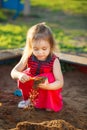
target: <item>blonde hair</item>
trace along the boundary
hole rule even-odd
[[[24,50],[23,57],[26,58],[30,57],[30,56],[32,53],[32,42],[40,40],[45,40],[49,42],[51,49],[51,54],[55,49],[55,42],[51,29],[44,23],[41,23],[37,24],[33,26],[29,29],[27,33],[26,44]]]

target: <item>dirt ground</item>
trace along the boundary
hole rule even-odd
[[[64,80],[65,82],[62,94],[63,96],[64,107],[63,107],[62,111],[58,113],[52,112],[48,112],[44,110],[36,110],[38,109],[26,110],[17,108],[17,106],[18,102],[23,98],[21,97],[16,96],[12,93],[17,89],[16,82],[17,81],[12,80],[10,76],[10,72],[14,65],[12,64],[10,65],[0,65],[0,130],[42,130],[75,130],[79,129],[83,130],[87,130],[87,74],[80,72],[77,70],[64,73]],[[39,127],[33,127],[33,126],[34,125]],[[47,129],[46,128],[45,126],[47,126]],[[31,125],[32,127],[29,127]]]

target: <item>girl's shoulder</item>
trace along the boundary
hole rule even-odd
[[[52,58],[53,60],[58,59],[59,61],[59,58],[57,54],[53,53],[52,56]]]
[[[32,60],[32,54],[29,58],[28,56],[28,61]]]

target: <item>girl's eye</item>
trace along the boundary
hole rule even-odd
[[[38,49],[36,48],[33,49],[36,51],[38,51]]]
[[[43,50],[46,50],[46,48],[43,48]]]

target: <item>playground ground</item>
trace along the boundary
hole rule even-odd
[[[0,130],[11,130],[9,129],[16,130],[20,130],[16,128],[16,125],[20,122],[28,121],[32,123],[34,123],[33,122],[37,124],[38,122],[41,123],[44,121],[48,121],[47,125],[49,126],[49,121],[52,121],[57,120],[55,121],[61,120],[60,128],[61,130],[65,130],[65,128],[68,130],[70,130],[70,128],[74,130],[77,130],[77,128],[83,130],[87,130],[87,74],[81,72],[77,70],[64,73],[64,79],[65,83],[63,89],[63,93],[62,91],[64,105],[62,111],[58,113],[51,112],[47,112],[44,110],[38,110],[34,109],[30,110],[25,110],[17,108],[17,105],[20,100],[22,100],[22,97],[15,96],[13,93],[17,88],[17,86],[16,81],[12,80],[10,76],[10,72],[13,67],[16,64],[13,64],[9,65],[0,65]],[[55,124],[55,127],[57,127],[57,124]],[[62,127],[61,129],[61,124],[63,124]],[[51,123],[51,128],[53,127]],[[19,124],[19,128],[21,127]],[[69,124],[66,123],[68,122]],[[27,128],[26,125],[25,127]],[[43,130],[45,129],[40,129]],[[22,124],[23,126],[23,123]]]
[[[60,125],[59,124],[60,129],[58,130],[75,130],[79,129],[83,130],[87,130],[87,74],[81,72],[77,70],[64,73],[64,81],[65,81],[62,94],[63,96],[63,101],[64,105],[62,111],[58,113],[51,112],[47,112],[44,110],[35,110],[37,109],[28,110],[18,109],[17,106],[18,102],[23,99],[21,98],[23,97],[18,97],[13,94],[17,87],[16,81],[12,80],[10,76],[11,69],[12,69],[15,64],[14,62],[14,64],[6,65],[0,65],[0,130],[11,130],[9,129],[16,130],[20,130],[16,128],[18,123],[20,129],[21,125],[19,122],[23,122],[22,125],[24,124],[24,121],[29,121],[29,122],[38,124],[38,122],[41,123],[44,121],[48,121],[48,127],[50,123],[52,120],[57,128],[57,125],[54,120],[59,121],[57,120],[61,120]],[[44,10],[41,8],[33,9],[32,7],[32,15],[28,17],[19,16],[16,20],[12,20],[13,15],[13,13],[11,17],[6,14],[8,16],[8,20],[6,23],[17,25],[22,24],[29,26],[35,24],[39,22],[45,21],[48,23],[50,22],[51,27],[59,29],[62,28],[65,32],[69,34],[74,31],[75,35],[76,42],[74,44],[78,46],[86,46],[87,44],[87,39],[86,37],[87,33],[83,34],[86,30],[87,28],[86,23],[87,19],[86,17],[70,15],[63,12],[59,13],[55,12],[50,12],[50,9]],[[83,56],[87,56],[87,52],[86,54],[80,54]],[[75,30],[79,30],[79,34],[77,36],[78,31]],[[53,128],[53,126],[51,123],[51,128]],[[4,36],[6,37],[6,32]],[[73,53],[70,49],[70,52]],[[41,129],[39,130],[43,130],[45,129]],[[14,37],[16,37],[15,34]],[[77,52],[79,52],[78,49]],[[68,122],[69,124],[66,123]],[[61,127],[62,124],[62,129]]]

